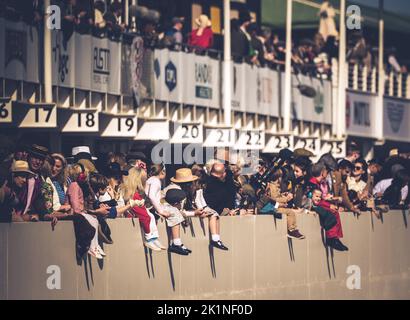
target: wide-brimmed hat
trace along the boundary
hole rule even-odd
[[[196,19],[195,20],[195,24],[199,27],[206,28],[204,27],[209,27],[211,26],[211,22],[208,17],[207,15],[202,14]]]
[[[177,170],[176,169],[175,177],[172,177],[170,180],[175,183],[183,183],[196,181],[198,178],[197,176],[193,175],[191,169],[187,168],[182,168]]]
[[[131,150],[131,152],[130,150],[126,156],[126,161],[128,162],[132,160],[141,160],[145,162],[147,162],[147,158],[145,154],[143,152],[139,151],[137,151]]]
[[[78,162],[78,160],[83,159],[89,160],[92,161],[97,160],[97,157],[92,156],[91,153],[90,148],[87,146],[77,146],[72,148],[72,153],[71,157],[68,158],[70,159],[74,159],[74,162]]]
[[[172,188],[174,189],[170,189],[166,192],[165,199],[166,202],[172,205],[173,204],[178,203],[185,199],[186,198],[186,194],[183,190]]]
[[[302,148],[298,148],[294,150],[293,154],[294,158],[303,157],[312,157],[315,155],[312,152],[306,149]]]
[[[108,178],[113,177],[120,177],[124,175],[124,176],[128,176],[128,171],[126,170],[122,170],[120,164],[116,162],[111,162],[107,167],[105,174]]]
[[[20,160],[16,160],[18,161],[14,161],[11,166],[11,172],[14,173],[27,173],[27,174],[35,176],[36,174],[30,170],[29,171],[29,166],[28,162]]]
[[[34,144],[29,148],[28,153],[31,155],[37,157],[41,159],[45,159],[49,154],[49,150],[46,147],[35,144]]]

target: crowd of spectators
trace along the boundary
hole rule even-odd
[[[363,159],[356,144],[351,144],[346,158],[337,160],[329,153],[322,155],[316,164],[309,159],[314,155],[304,149],[284,149],[273,159],[259,159],[253,171],[245,174],[243,170],[247,165],[242,158],[225,149],[216,153],[214,158],[205,163],[177,169],[174,176],[167,176],[166,167],[161,164],[151,164],[144,153],[132,150],[127,154],[111,152],[98,168],[88,146],[73,147],[71,156],[67,157],[59,153],[51,153],[45,146],[20,144],[16,146],[2,136],[0,175],[0,222],[27,222],[50,221],[53,229],[59,220],[73,220],[77,242],[77,257],[80,261],[86,253],[101,260],[105,255],[101,243],[112,243],[108,220],[113,219],[138,217],[143,231],[145,246],[154,251],[168,250],[177,254],[187,255],[193,252],[184,246],[180,233],[180,226],[190,224],[193,218],[209,219],[211,245],[222,250],[229,250],[221,240],[220,216],[270,214],[279,219],[286,217],[289,238],[301,240],[305,238],[297,227],[297,214],[311,214],[319,216],[320,224],[326,235],[326,245],[336,250],[344,251],[349,249],[339,240],[344,236],[339,212],[360,215],[367,211],[379,218],[391,208],[400,209],[408,208],[410,202],[409,185],[409,159],[393,149],[385,161],[374,159],[368,162]],[[160,241],[157,227],[158,219],[164,219],[170,231],[170,241],[166,247]]]
[[[60,6],[62,18],[62,28],[67,40],[75,30],[81,33],[93,33],[100,36],[105,35],[118,37],[125,32],[137,32],[143,36],[145,46],[150,48],[159,47],[166,47],[176,50],[184,50],[201,54],[212,51],[223,50],[215,43],[211,20],[207,15],[201,14],[194,20],[195,26],[191,31],[185,34],[185,17],[175,17],[170,21],[170,26],[160,25],[160,13],[143,7],[130,8],[130,24],[126,25],[121,1],[113,0],[108,6],[104,0],[53,0],[52,3]],[[231,19],[231,40],[232,56],[235,61],[242,61],[259,66],[266,66],[282,70],[285,63],[285,42],[279,38],[278,32],[267,27],[260,27],[251,17],[248,11],[241,10],[237,19]],[[332,59],[338,57],[338,40],[339,36],[335,22],[335,11],[329,1],[324,0],[318,12],[319,25],[318,32],[311,38],[297,38],[292,43],[292,65],[294,72],[318,76],[325,79],[331,76]],[[25,1],[21,0],[0,0],[0,7],[5,16],[16,21],[21,20],[27,23],[37,25],[41,24],[44,10],[42,0]],[[349,33],[347,58],[350,63],[357,63],[367,67],[368,73],[377,63],[377,48],[367,40],[362,31]],[[399,62],[395,47],[386,48],[385,60],[386,70],[398,73],[407,73],[407,67]],[[133,27],[131,20],[133,15],[137,20]]]

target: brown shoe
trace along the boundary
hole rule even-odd
[[[305,236],[300,233],[297,229],[296,229],[292,231],[288,230],[287,237],[290,238],[296,239],[300,240],[305,239]]]

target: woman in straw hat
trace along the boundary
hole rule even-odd
[[[22,222],[31,219],[24,219],[22,212],[26,206],[27,202],[27,198],[22,198],[18,196],[24,193],[21,191],[27,190],[27,182],[28,178],[35,176],[35,173],[29,170],[28,162],[19,160],[13,162],[10,169],[11,173],[0,188],[0,222]],[[26,215],[26,217],[30,217],[32,215]]]
[[[190,46],[202,49],[208,49],[212,47],[213,43],[213,32],[211,26],[211,22],[207,16],[202,14],[195,20],[195,24],[196,24],[198,28],[192,31],[189,37],[188,43]]]

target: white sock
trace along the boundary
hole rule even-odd
[[[177,238],[173,239],[173,244],[177,246],[181,246],[182,244],[182,240],[180,238]]]
[[[218,242],[216,241],[220,241],[220,235],[218,234],[212,234],[211,236],[212,240]]]

